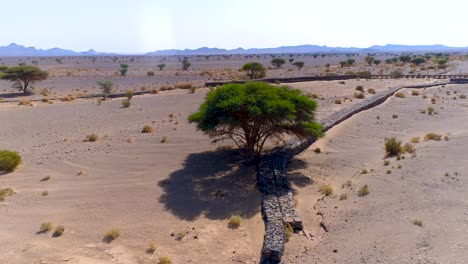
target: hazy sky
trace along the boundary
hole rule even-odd
[[[285,0],[199,0],[195,1],[167,0],[83,0],[76,1],[58,0],[32,0],[14,1],[0,0],[2,11],[2,22],[0,26],[0,46],[6,45],[12,42],[45,49],[55,47],[83,51],[93,48],[99,51],[135,53],[174,48],[180,49],[206,47],[232,48],[273,47],[288,45],[311,44],[348,47],[366,47],[376,44],[442,44],[454,46],[468,46],[468,34],[466,34],[466,14],[468,5],[466,1],[458,0],[435,1],[431,0]]]

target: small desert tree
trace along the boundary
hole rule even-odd
[[[98,81],[97,83],[103,91],[104,96],[107,97],[112,91],[112,86],[115,84],[112,81],[108,80],[101,80],[103,81]]]
[[[315,122],[314,116],[317,103],[306,96],[299,90],[283,86],[278,87],[267,83],[255,82],[250,82],[243,84],[227,84],[208,93],[204,103],[200,107],[199,111],[189,116],[189,122],[197,124],[197,128],[212,138],[216,142],[228,139],[233,140],[239,148],[244,148],[250,158],[259,157],[267,140],[273,138],[282,139],[283,134],[290,134],[303,138],[311,136],[318,137],[322,130],[321,126]]]
[[[120,64],[120,69],[119,69],[121,76],[126,76],[126,73],[127,75],[129,65],[127,64]]]
[[[284,59],[280,58],[276,58],[272,60],[271,63],[277,68],[279,68],[287,62]]]
[[[375,59],[375,58],[371,56],[367,56],[366,58],[365,56],[365,61],[367,62],[369,66],[371,66]]]
[[[241,70],[246,72],[249,78],[252,79],[259,79],[265,77],[266,68],[261,64],[257,62],[250,62],[245,64],[244,64]]]
[[[182,62],[182,69],[184,70],[188,70],[188,69],[191,65],[191,64],[186,57],[185,57],[183,61]]]
[[[426,59],[422,57],[417,57],[415,58],[411,61],[411,62],[416,65],[418,65],[422,64],[426,62]]]
[[[157,66],[161,72],[164,68],[165,68],[166,64],[162,63],[160,64],[157,65]]]
[[[1,79],[11,81],[13,82],[13,87],[18,89],[25,94],[27,93],[29,85],[35,82],[35,81],[39,81],[44,80],[48,78],[48,72],[40,69],[39,67],[26,65],[21,65],[23,66],[12,67],[4,69],[2,74],[0,76]]]
[[[296,61],[298,62],[294,62],[293,65],[297,67],[298,69],[299,70],[303,68],[304,64],[304,62]]]

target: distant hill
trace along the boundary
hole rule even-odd
[[[415,53],[420,52],[468,52],[468,47],[452,47],[441,45],[401,45],[390,44],[383,46],[374,45],[368,48],[359,48],[351,47],[347,48],[312,45],[285,46],[274,48],[258,48],[246,49],[240,48],[228,50],[226,49],[204,47],[197,49],[192,49],[179,50],[175,49],[165,50],[160,50],[143,54],[134,54],[137,55],[147,55],[160,56],[181,55],[185,56],[196,55],[216,55],[239,54],[243,55],[262,54],[277,54],[300,53],[398,53],[411,52]],[[17,56],[91,56],[120,55],[113,53],[107,53],[97,52],[93,49],[83,52],[79,52],[58,48],[54,48],[45,50],[32,47],[27,47],[13,43],[7,46],[0,46],[0,57]]]
[[[103,55],[108,55],[105,53],[98,53],[92,49],[88,51],[84,52],[77,52],[70,50],[55,48],[45,50],[41,49],[37,49],[34,47],[27,47],[13,43],[9,44],[11,45],[5,46],[0,46],[0,57],[23,56],[80,56]]]

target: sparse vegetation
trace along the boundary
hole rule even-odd
[[[228,227],[234,229],[238,228],[241,224],[242,218],[238,215],[234,215],[230,217],[228,223]]]
[[[152,254],[154,254],[156,252],[157,248],[157,247],[156,243],[152,242],[151,242],[148,244],[147,253]]]
[[[120,230],[116,228],[112,228],[114,229],[109,230],[105,235],[103,240],[108,243],[112,242],[113,241],[118,238],[121,234]]]
[[[368,91],[369,94],[375,94],[376,92],[376,90],[372,88],[369,88]]]
[[[321,185],[319,188],[319,192],[326,196],[331,196],[329,195],[333,194],[333,188],[329,185]]]
[[[16,152],[11,151],[7,150],[0,150],[0,172],[11,172],[15,170],[21,163],[21,156]]]
[[[335,99],[334,103],[337,104],[342,104],[342,101],[339,99]]]
[[[98,135],[94,134],[88,134],[90,135],[86,135],[86,141],[89,142],[96,142],[98,139]]]
[[[53,234],[53,237],[59,237],[63,235],[65,231],[65,227],[63,225],[59,225],[55,230]]]
[[[354,96],[355,98],[360,99],[364,99],[365,98],[365,94],[363,93],[355,93]]]
[[[290,224],[286,224],[284,228],[285,234],[285,242],[289,242],[290,238],[294,232],[294,231],[291,225]]]
[[[365,185],[361,187],[358,191],[358,196],[361,197],[367,196],[369,194],[369,190],[368,185]]]
[[[172,263],[171,259],[167,256],[161,256],[163,257],[159,257],[158,264],[172,264]]]
[[[434,133],[431,132],[431,133],[426,134],[424,138],[425,141],[429,141],[431,140],[436,141],[440,141],[442,137],[441,135]]]
[[[41,182],[49,181],[51,178],[51,176],[49,175],[47,176],[46,176],[40,179]]]
[[[11,188],[3,188],[5,189],[0,189],[0,202],[1,202],[5,201],[6,197],[13,196],[11,195],[15,194],[14,190]]]
[[[45,222],[40,225],[39,233],[46,233],[52,230],[53,226],[54,225],[50,222]]]
[[[112,81],[108,80],[97,81],[98,86],[102,89],[104,95],[107,96],[112,93],[112,88],[114,84]]]
[[[123,100],[122,103],[122,107],[125,108],[129,108],[131,105],[131,101],[127,99],[125,100]]]
[[[402,151],[402,145],[401,141],[397,140],[397,139],[393,137],[385,140],[385,149],[388,157],[389,156],[395,156],[399,155]]]
[[[153,131],[153,127],[149,126],[150,125],[145,125],[142,130],[142,133],[152,133]]]
[[[415,225],[421,227],[423,226],[423,222],[420,220],[415,219],[411,222]]]
[[[406,97],[404,93],[400,92],[397,92],[395,95],[395,97],[401,98],[405,98]]]

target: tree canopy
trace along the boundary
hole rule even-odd
[[[240,69],[243,71],[245,71],[250,79],[259,79],[265,77],[266,68],[260,63],[256,62],[251,62],[244,64],[242,68]]]
[[[18,89],[25,94],[28,92],[28,87],[36,81],[44,80],[48,78],[48,72],[40,69],[39,67],[26,65],[23,65],[15,67],[3,68],[2,72],[3,72],[0,76],[1,79],[10,81],[14,83],[13,87]]]
[[[271,61],[271,62],[276,68],[280,68],[282,65],[286,63],[286,61],[284,59],[280,58],[276,58]]]
[[[197,124],[197,128],[202,131],[216,142],[228,139],[233,140],[238,147],[246,150],[249,157],[256,157],[260,155],[267,140],[273,138],[281,139],[286,134],[294,135],[301,138],[321,135],[322,127],[315,120],[314,116],[317,103],[306,96],[299,90],[290,88],[286,86],[275,86],[267,83],[255,82],[251,82],[243,84],[226,84],[208,93],[205,100],[198,111],[189,116],[189,122]]]

